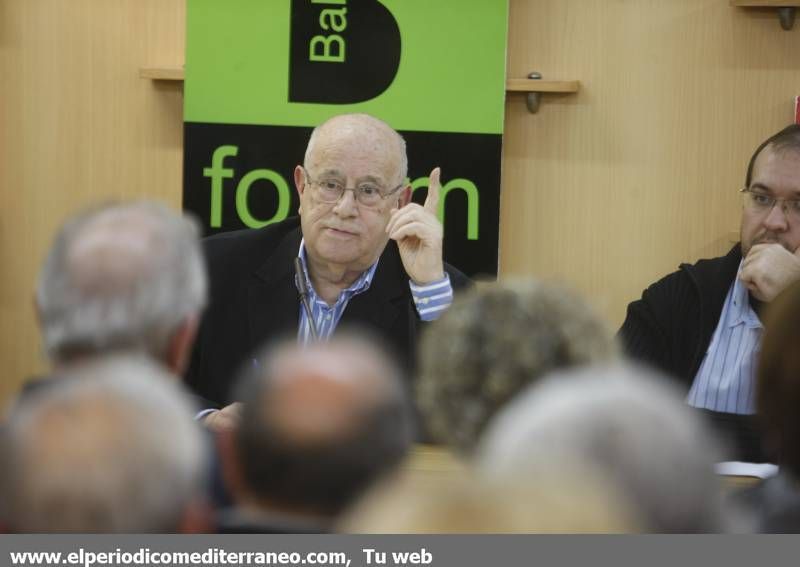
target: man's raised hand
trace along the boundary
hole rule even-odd
[[[417,284],[424,285],[444,278],[442,251],[443,227],[437,216],[440,187],[440,167],[435,167],[429,177],[428,191],[424,206],[412,202],[401,208],[393,211],[386,230],[390,238],[397,242],[404,268],[411,279]]]

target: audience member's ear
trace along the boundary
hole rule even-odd
[[[213,511],[209,503],[204,500],[197,500],[190,503],[184,513],[178,528],[179,533],[186,534],[205,534],[212,533],[216,530],[213,521]]]
[[[188,364],[194,342],[197,334],[199,323],[199,318],[196,314],[185,319],[179,326],[170,339],[164,361],[168,369],[177,376],[183,376]]]
[[[246,485],[240,463],[239,452],[236,446],[235,435],[234,431],[229,429],[217,432],[215,435],[222,473],[223,483],[236,504],[240,503],[246,491]]]

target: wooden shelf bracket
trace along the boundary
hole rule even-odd
[[[541,100],[541,92],[528,92],[526,99],[526,105],[530,113],[534,114],[538,112]],[[534,80],[541,80],[542,78],[541,73],[534,71],[529,74],[527,78]]]
[[[779,7],[778,10],[778,15],[781,27],[787,31],[792,29],[795,21],[796,13],[796,7]]]
[[[730,0],[730,5],[745,8],[776,8],[779,21],[782,29],[788,31],[793,28],[795,21],[797,8],[800,7],[800,0]]]
[[[530,113],[534,113],[538,112],[541,102],[541,97],[542,93],[558,93],[565,94],[578,92],[580,88],[580,81],[560,81],[542,80],[542,74],[536,71],[529,73],[526,79],[508,79],[506,88],[507,92],[522,92],[526,94],[526,104]]]

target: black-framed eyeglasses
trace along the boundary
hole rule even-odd
[[[339,180],[335,178],[324,178],[314,180],[303,167],[303,169],[308,184],[314,187],[313,196],[319,202],[330,204],[337,203],[342,197],[346,191],[352,191],[356,200],[360,205],[371,208],[379,207],[382,202],[403,187],[404,182],[389,190],[385,190],[376,183],[365,181],[352,188],[348,188]]]
[[[746,187],[740,190],[745,199],[745,204],[753,213],[762,214],[768,213],[776,204],[780,203],[782,212],[794,221],[800,222],[800,199],[789,199],[777,198],[757,190]]]

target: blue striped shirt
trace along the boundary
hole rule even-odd
[[[303,274],[309,294],[309,301],[319,340],[329,339],[337,326],[347,305],[352,297],[368,290],[372,282],[378,263],[377,261],[359,276],[355,282],[340,293],[335,304],[331,307],[317,294],[312,284],[308,272],[305,247],[303,239],[300,245],[299,256],[303,269]],[[424,321],[433,321],[452,303],[453,292],[448,273],[442,280],[423,286],[409,282],[412,297],[419,316]],[[305,309],[300,302],[300,313],[298,331],[298,341],[302,344],[306,344],[312,340],[309,322]]]
[[[697,373],[687,398],[689,405],[714,411],[739,414],[751,414],[755,413],[753,396],[755,373],[763,326],[757,315],[750,306],[748,290],[737,276],[727,295],[719,321],[703,361]]]

